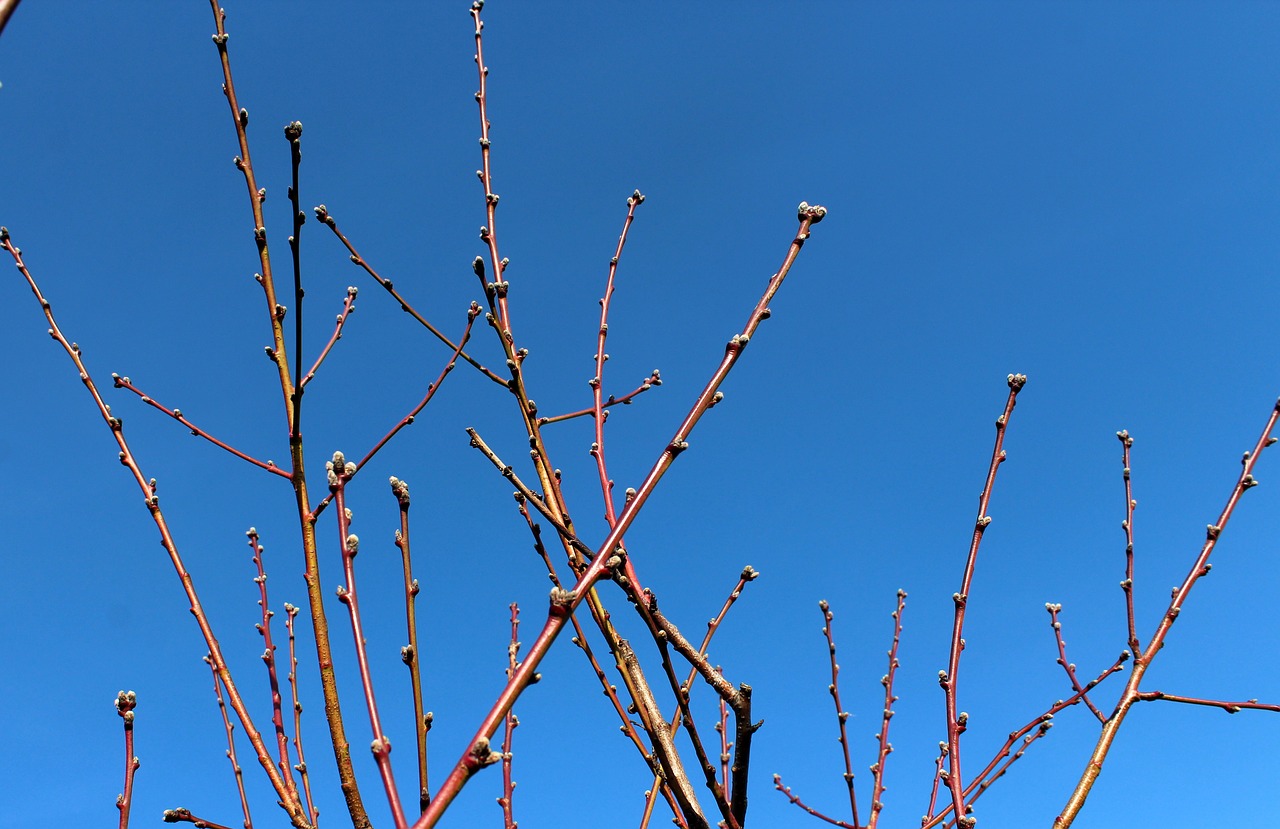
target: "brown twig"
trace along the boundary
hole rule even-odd
[[[304,388],[314,377],[320,366],[338,340],[341,338],[344,326],[349,316],[355,309],[354,302],[358,293],[358,289],[351,285],[347,290],[342,311],[337,315],[334,332],[311,368],[298,384],[300,390]]]
[[[221,686],[221,682],[210,658],[206,655],[205,662],[210,665],[212,671],[213,685],[226,736],[228,747],[226,755],[231,765],[244,818],[243,829],[252,829],[251,811],[244,784],[242,770],[236,754],[234,742],[234,725],[228,716]]]
[[[513,792],[516,785],[512,778],[512,746],[513,732],[520,723],[513,711],[509,711],[506,716],[502,749],[503,794],[497,801],[502,809],[504,829],[517,829],[518,825],[513,816]],[[517,658],[520,645],[518,640],[519,610],[517,603],[511,603],[509,607],[511,614],[511,635],[508,650],[508,665],[506,672],[509,681],[518,665]]]
[[[354,641],[357,663],[373,736],[371,749],[383,783],[388,803],[396,829],[405,829],[407,823],[399,798],[389,757],[392,746],[382,727],[374,693],[372,673],[369,665],[354,570],[354,561],[359,549],[359,538],[350,532],[351,512],[345,507],[345,487],[351,476],[355,474],[355,464],[347,462],[341,452],[335,452],[331,461],[326,463],[330,489],[334,495],[338,515],[337,522],[341,547],[345,585],[338,588],[338,599],[348,608]]]
[[[1051,625],[1058,652],[1057,662],[1065,671],[1074,691],[1081,693],[1081,699],[1101,724],[1107,719],[1102,713],[1092,702],[1084,691],[1077,677],[1075,664],[1067,660],[1065,649],[1066,644],[1061,633],[1061,623],[1058,616],[1063,606],[1059,603],[1046,603],[1045,608],[1051,617]]]
[[[137,395],[143,403],[162,412],[180,423],[190,431],[192,435],[202,438],[235,456],[267,471],[287,478],[291,477],[289,472],[278,467],[271,461],[263,462],[236,449],[209,434],[186,418],[180,409],[169,409],[134,385],[129,377],[113,373],[112,378],[115,387],[125,389]]]
[[[1133,590],[1134,564],[1133,517],[1138,502],[1133,498],[1131,476],[1130,454],[1133,439],[1126,429],[1116,434],[1122,445],[1123,476],[1125,495],[1125,518],[1122,525],[1126,540],[1126,568],[1125,579],[1120,583],[1125,596],[1129,648],[1134,654],[1142,653],[1136,630],[1135,610]]]
[[[948,767],[947,784],[952,796],[952,804],[962,829],[969,829],[977,821],[965,815],[960,750],[960,738],[967,725],[967,715],[957,710],[957,685],[961,655],[964,647],[963,630],[966,609],[979,549],[985,530],[991,521],[988,508],[998,468],[1005,459],[1003,440],[1008,421],[1016,404],[1017,395],[1025,385],[1026,375],[1012,374],[1008,376],[1009,392],[1003,414],[996,420],[996,437],[991,460],[979,502],[979,508],[960,591],[953,595],[955,612],[948,667],[946,671],[940,672],[939,681],[944,692],[948,748],[947,761]]]
[[[451,349],[457,350],[461,358],[491,380],[505,387],[508,382],[461,349],[465,343],[456,344],[423,316],[396,290],[393,281],[381,276],[354,247],[347,237],[339,229],[335,220],[323,203],[313,208],[317,218],[329,228],[349,252],[351,261],[360,267],[393,297],[398,303],[403,311],[409,314],[441,342]]]
[[[290,146],[291,166],[291,184],[287,192],[293,215],[293,231],[288,240],[291,255],[294,286],[294,361],[293,378],[302,378],[303,352],[303,302],[305,294],[302,281],[300,245],[302,228],[306,220],[306,214],[301,210],[299,173],[302,156],[300,139],[304,128],[300,121],[292,121],[284,127],[284,135]],[[310,379],[309,375],[296,383],[291,400],[293,429],[290,437],[301,435],[301,418],[302,400],[306,383]],[[338,336],[353,296],[349,296],[348,303],[339,319],[338,330],[322,354],[322,359]]]
[[[287,602],[284,606],[286,613],[286,627],[288,632],[290,668],[288,678],[291,690],[294,732],[293,743],[299,762],[293,767],[298,773],[302,783],[308,813],[313,826],[318,824],[318,810],[314,805],[306,762],[301,739],[301,716],[303,707],[299,700],[297,677],[298,661],[296,655],[296,641],[294,624],[299,608]]]
[[[412,575],[409,523],[410,494],[407,483],[395,477],[390,477],[391,491],[398,501],[400,514],[400,528],[395,535],[395,544],[401,552],[403,566],[408,644],[401,649],[401,658],[409,670],[413,700],[418,766],[420,812],[425,810],[430,801],[427,755],[427,735],[431,727],[433,715],[424,711],[420,663],[421,659],[416,616],[416,599],[420,591],[419,583]]]
[[[255,727],[244,703],[237,690],[210,623],[196,592],[193,580],[182,559],[160,506],[155,479],[148,479],[142,472],[124,436],[122,420],[112,414],[83,362],[81,348],[63,335],[54,318],[50,304],[40,290],[6,228],[0,227],[0,246],[10,254],[41,307],[48,323],[50,336],[60,345],[76,367],[80,378],[118,446],[120,459],[144,494],[145,502],[160,535],[162,543],[179,578],[190,607],[220,678],[226,687],[232,705],[275,791],[298,829],[308,829],[309,825],[300,803],[290,799],[288,790],[274,766],[260,734]]]
[[[1140,700],[1140,684],[1146,671],[1163,646],[1191,591],[1199,580],[1210,572],[1209,560],[1243,493],[1257,484],[1253,472],[1263,450],[1277,442],[1272,433],[1280,417],[1280,399],[1275,404],[1253,449],[1245,452],[1241,460],[1241,472],[1216,522],[1207,526],[1205,540],[1188,574],[1174,591],[1168,606],[1144,650],[1135,656],[1134,667],[1116,708],[1104,725],[1094,750],[1064,809],[1054,821],[1054,827],[1064,829],[1072,824],[1086,800],[1099,775],[1120,727],[1134,704]]]
[[[195,816],[188,809],[182,808],[164,810],[162,817],[164,823],[190,823],[198,829],[230,829],[229,827]]]
[[[897,593],[897,604],[892,616],[894,623],[892,643],[888,653],[888,671],[880,680],[885,692],[881,728],[876,737],[878,743],[877,758],[871,769],[873,777],[873,790],[871,812],[868,829],[876,829],[883,806],[883,795],[887,788],[884,784],[884,776],[887,759],[893,748],[888,739],[891,720],[895,713],[892,707],[899,698],[893,694],[893,685],[899,663],[897,655],[902,632],[902,617],[905,607],[906,591],[899,589]]]
[[[123,722],[124,746],[126,758],[123,791],[115,802],[120,814],[119,829],[127,829],[129,821],[132,801],[134,776],[141,763],[134,753],[134,711],[137,701],[134,691],[119,691],[115,703],[116,709]]]
[[[276,734],[279,755],[278,766],[287,786],[297,799],[298,795],[289,758],[288,737],[284,724],[283,711],[283,700],[279,686],[275,655],[276,647],[271,636],[270,621],[274,614],[270,609],[266,585],[267,577],[262,556],[264,549],[259,542],[259,536],[255,528],[251,527],[246,534],[250,548],[253,552],[253,562],[257,571],[254,581],[259,587],[260,597],[258,602],[261,610],[261,622],[254,626],[264,640],[264,651],[261,657],[267,668],[271,693],[272,719]]]

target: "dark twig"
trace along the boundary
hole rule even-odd
[[[244,818],[243,829],[252,829],[252,821],[250,807],[244,784],[242,770],[236,754],[234,742],[234,726],[228,715],[221,687],[221,682],[210,658],[206,656],[203,660],[211,666],[213,677],[213,685],[226,736],[228,747],[226,755],[231,765]]]
[[[131,812],[134,776],[141,763],[134,753],[134,726],[136,702],[136,694],[132,691],[119,691],[115,703],[116,709],[123,722],[124,744],[126,759],[123,792],[115,801],[120,814],[119,829],[127,829]]]
[[[291,164],[291,184],[288,191],[293,217],[293,231],[288,240],[291,255],[294,286],[294,379],[302,378],[303,324],[303,302],[305,293],[302,282],[300,249],[301,232],[307,216],[300,207],[300,187],[299,176],[301,160],[301,137],[304,125],[299,121],[292,121],[284,127],[284,134],[290,146]],[[293,437],[301,434],[301,405],[306,382],[309,376],[296,384],[290,403],[292,410]],[[334,341],[340,335],[341,325],[350,307],[350,299],[339,320],[339,330],[334,336]],[[328,353],[333,339],[323,352]],[[265,191],[260,194],[265,199]]]
[[[112,377],[115,388],[123,388],[139,396],[142,402],[162,412],[177,421],[190,430],[192,435],[202,438],[235,456],[267,471],[287,478],[291,477],[289,472],[278,467],[271,461],[264,462],[250,456],[214,437],[187,419],[179,408],[170,409],[164,406],[135,386],[129,377],[113,373]]]
[[[1012,374],[1008,376],[1009,393],[1003,413],[997,418],[995,445],[979,503],[979,507],[960,591],[953,595],[955,611],[948,670],[940,672],[939,681],[944,692],[948,749],[947,759],[948,767],[947,784],[952,796],[952,804],[962,829],[969,829],[977,821],[965,814],[960,749],[960,738],[967,726],[967,714],[957,711],[957,685],[961,655],[964,647],[963,628],[968,599],[976,565],[978,552],[985,530],[991,521],[988,508],[998,468],[1005,459],[1005,453],[1002,447],[1008,421],[1016,404],[1017,395],[1025,385],[1026,375]]]
[[[1062,635],[1059,617],[1062,607],[1061,603],[1046,603],[1045,608],[1051,617],[1051,626],[1057,647],[1058,653],[1057,663],[1064,669],[1074,691],[1081,694],[1081,699],[1101,724],[1107,719],[1102,713],[1092,702],[1084,691],[1077,677],[1075,664],[1067,660],[1065,649],[1066,644]]]
[[[1130,456],[1133,439],[1126,429],[1116,433],[1122,445],[1122,456],[1126,511],[1125,518],[1122,524],[1126,540],[1126,568],[1125,579],[1120,583],[1125,596],[1129,648],[1134,654],[1142,653],[1136,630],[1135,610],[1133,590],[1134,562],[1133,517],[1138,502],[1133,498],[1132,490]]]
[[[416,615],[416,599],[420,591],[419,583],[412,575],[409,523],[410,494],[407,483],[392,476],[390,480],[391,491],[398,501],[400,514],[400,528],[395,535],[395,542],[401,553],[403,566],[408,644],[401,649],[401,658],[409,670],[413,700],[418,766],[420,812],[426,809],[430,801],[427,756],[427,735],[431,727],[433,715],[424,711],[421,674],[421,662]]]
[[[838,724],[838,741],[841,746],[845,769],[842,776],[847,788],[851,812],[851,819],[854,826],[860,825],[855,791],[854,778],[847,734],[847,721],[850,715],[842,707],[838,684],[839,666],[837,662],[837,654],[832,629],[833,615],[826,600],[818,602],[823,615],[824,623],[822,630],[827,642],[829,656],[831,679],[828,689],[835,705]]]

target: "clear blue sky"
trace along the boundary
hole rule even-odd
[[[630,191],[646,192],[620,271],[605,383],[622,394],[658,366],[666,383],[610,419],[610,466],[620,489],[643,477],[785,252],[801,199],[830,208],[738,370],[628,538],[637,566],[683,630],[700,633],[745,563],[760,570],[712,648],[731,680],[753,683],[759,717],[750,821],[759,827],[817,826],[770,789],[776,771],[806,800],[841,816],[842,786],[817,600],[833,603],[862,803],[867,802],[894,590],[909,591],[885,808],[888,826],[918,825],[944,718],[936,680],[1007,373],[1030,375],[1011,427],[971,603],[960,705],[970,713],[967,767],[1067,691],[1042,604],[1061,601],[1070,658],[1091,676],[1125,647],[1119,428],[1133,432],[1139,629],[1145,640],[1219,510],[1280,389],[1276,349],[1280,7],[1263,4],[630,4],[494,3],[486,9],[496,185],[514,316],[534,396],[545,414],[587,406],[598,299]],[[247,451],[283,462],[288,453],[267,339],[249,218],[205,3],[30,3],[19,9],[0,43],[0,214],[101,384],[115,371]],[[3,827],[111,824],[122,770],[116,690],[138,691],[136,827],[177,805],[232,826],[240,821],[200,640],[137,490],[17,273],[11,272],[1,323],[6,578],[0,592],[0,693],[7,702]],[[230,46],[280,268],[287,263],[287,121],[304,121],[303,204],[326,203],[364,255],[447,330],[458,330],[477,288],[469,267],[483,220],[470,22],[463,3],[229,3]],[[412,484],[434,778],[441,780],[503,682],[508,602],[527,607],[524,641],[540,626],[548,587],[503,480],[465,442],[470,425],[514,463],[525,448],[507,396],[461,369],[428,411],[363,476],[353,493],[371,645],[403,792],[414,787],[392,499],[381,482],[394,473]],[[260,727],[270,719],[245,528],[263,532],[273,603],[306,603],[288,485],[200,442],[123,392],[108,392],[147,474],[159,478],[161,499]],[[1271,825],[1280,717],[1150,703],[1130,717],[1078,826]],[[445,357],[312,220],[303,232],[313,355],[351,283],[362,291],[346,335],[306,397],[311,478],[335,448],[358,456],[415,402]],[[1268,457],[1146,684],[1174,694],[1280,701],[1275,652],[1280,466]],[[516,811],[522,826],[636,824],[647,781],[578,653],[562,641],[518,710]],[[980,827],[1048,826],[1081,771],[1097,730],[1087,711],[1073,707],[977,806]],[[585,420],[548,431],[584,536],[604,535]],[[386,827],[341,606],[330,607],[357,769],[378,825]],[[308,757],[322,796],[322,826],[344,826],[311,663],[303,661]],[[445,825],[500,825],[494,769],[469,786]],[[284,825],[242,739],[240,751],[260,825]],[[332,514],[321,523],[326,593],[340,581]],[[605,592],[629,634],[643,640],[616,589]]]

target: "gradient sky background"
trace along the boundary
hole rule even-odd
[[[631,190],[647,193],[623,258],[609,341],[608,391],[623,394],[658,366],[666,383],[610,419],[608,454],[619,491],[643,478],[786,251],[801,199],[830,208],[725,391],[627,538],[637,566],[685,632],[699,634],[746,563],[760,570],[716,640],[711,659],[757,690],[752,825],[819,826],[770,789],[776,771],[808,802],[846,818],[818,599],[832,602],[861,800],[866,809],[895,589],[908,591],[884,825],[918,826],[944,721],[937,671],[945,665],[953,605],[1008,372],[1030,375],[1012,424],[970,605],[960,705],[971,714],[965,767],[981,766],[1005,737],[1068,692],[1042,604],[1061,601],[1070,658],[1090,677],[1124,648],[1121,427],[1134,433],[1138,609],[1144,642],[1189,566],[1280,392],[1276,347],[1280,7],[1266,4],[539,4],[492,2],[486,10],[499,232],[532,393],[544,414],[587,406],[599,293]],[[250,224],[205,4],[26,2],[0,42],[0,215],[101,385],[115,371],[260,458],[288,458],[250,232]],[[6,579],[0,589],[0,694],[6,702],[3,827],[113,824],[122,763],[116,690],[138,691],[136,826],[157,825],[161,809],[179,806],[231,826],[240,822],[201,641],[137,490],[116,461],[116,448],[15,272],[1,318]],[[483,217],[468,3],[228,3],[230,46],[280,273],[288,274],[287,121],[304,121],[303,204],[326,203],[362,253],[447,331],[460,330],[468,301],[482,298],[469,269]],[[393,501],[383,482],[392,473],[411,482],[434,779],[440,781],[503,683],[509,601],[526,608],[525,643],[542,624],[548,586],[504,482],[465,441],[471,425],[518,468],[524,444],[508,398],[473,372],[458,370],[431,408],[352,486],[367,625],[402,793],[415,787]],[[273,603],[306,604],[289,486],[200,441],[123,392],[107,390],[147,475],[159,478],[162,502],[260,729],[270,726],[246,527],[262,531]],[[1272,826],[1280,716],[1151,703],[1130,716],[1078,826]],[[324,343],[347,284],[363,291],[346,335],[307,394],[306,434],[313,482],[334,448],[358,456],[419,398],[446,357],[312,219],[303,232],[310,356]],[[1268,457],[1145,685],[1177,694],[1280,702],[1275,595],[1280,584],[1280,458]],[[647,780],[578,652],[562,640],[516,711],[516,812],[521,826],[636,826]],[[1048,826],[1082,770],[1098,726],[1077,706],[977,804],[980,827]],[[548,430],[583,536],[604,537],[587,420]],[[376,825],[387,827],[341,605],[329,606],[353,752]],[[304,737],[326,827],[346,825],[320,709],[316,668],[303,649]],[[500,826],[500,774],[492,769],[467,788],[445,826]],[[243,739],[238,743],[259,826],[285,825]],[[321,521],[326,594],[341,581],[332,513]],[[657,663],[616,589],[604,594],[657,676]],[[714,699],[701,687],[695,695],[709,732]],[[492,362],[498,349],[486,328],[476,350]]]

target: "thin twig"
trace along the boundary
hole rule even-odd
[[[294,731],[293,743],[299,762],[293,767],[299,774],[302,784],[308,812],[313,826],[317,825],[319,811],[314,805],[301,738],[301,716],[303,707],[299,699],[297,679],[298,661],[296,655],[296,640],[294,624],[299,608],[287,602],[284,606],[286,613],[286,627],[288,632],[290,669],[288,679],[291,689]]]
[[[604,400],[602,407],[606,409],[618,405],[630,405],[633,399],[642,393],[662,384],[659,370],[655,369],[636,389],[620,397],[610,396]],[[537,418],[537,425],[542,426],[581,417],[592,416],[594,412],[594,406],[561,415]]]
[[[120,814],[119,829],[128,829],[132,800],[134,776],[141,763],[134,753],[134,712],[137,702],[135,691],[119,691],[115,703],[116,709],[123,722],[125,758],[126,759],[124,776],[123,793],[117,797],[116,805]]]
[[[418,766],[420,812],[426,809],[430,801],[427,755],[427,737],[434,716],[429,712],[424,713],[424,707],[420,666],[421,662],[416,615],[416,599],[420,591],[418,580],[412,576],[409,522],[410,492],[407,483],[393,476],[390,480],[391,491],[398,501],[400,514],[400,528],[395,535],[395,543],[401,552],[403,566],[408,644],[401,649],[401,658],[409,670],[413,700]]]
[[[399,798],[389,757],[392,746],[382,727],[374,693],[372,673],[368,660],[366,643],[360,611],[354,568],[354,560],[359,550],[359,538],[350,532],[351,512],[345,507],[345,486],[356,470],[355,465],[347,462],[341,452],[335,452],[331,461],[326,463],[331,491],[334,495],[338,516],[337,522],[341,547],[345,585],[338,588],[338,599],[348,608],[354,641],[356,657],[373,736],[371,749],[383,783],[388,803],[396,829],[405,829],[407,822]]]
[[[503,795],[497,800],[503,812],[503,829],[517,829],[518,825],[513,816],[513,792],[516,785],[512,778],[512,746],[513,732],[520,723],[513,711],[509,711],[506,716],[502,749]],[[518,605],[514,602],[509,605],[511,616],[511,635],[508,650],[508,665],[506,672],[509,681],[518,665],[517,659],[520,645],[518,639],[519,613]]]
[[[1123,476],[1125,495],[1125,518],[1122,524],[1126,540],[1126,566],[1125,579],[1120,583],[1125,596],[1129,648],[1134,654],[1142,653],[1136,630],[1135,609],[1133,590],[1134,564],[1133,520],[1137,502],[1133,497],[1131,475],[1130,455],[1133,439],[1126,429],[1116,433],[1122,445]]]
[[[892,616],[894,623],[892,643],[888,653],[888,670],[881,680],[885,693],[881,727],[876,737],[878,746],[876,762],[871,767],[873,778],[873,790],[871,812],[868,829],[875,829],[883,806],[883,795],[887,788],[884,784],[884,774],[888,755],[894,750],[889,741],[890,721],[894,715],[893,706],[899,698],[893,694],[893,685],[897,670],[900,665],[897,655],[902,632],[902,617],[905,607],[906,591],[899,589],[897,593],[897,604]]]
[[[284,135],[290,146],[291,164],[291,182],[288,193],[293,216],[293,231],[288,240],[291,255],[294,284],[294,379],[302,378],[303,324],[303,302],[305,294],[302,283],[300,246],[302,228],[306,220],[306,214],[300,208],[300,188],[299,175],[302,156],[300,138],[304,127],[300,121],[292,121],[284,127]],[[297,383],[291,400],[293,429],[291,438],[301,434],[301,409],[305,383],[309,377]],[[339,331],[347,309],[345,309],[339,323]],[[265,199],[265,191],[260,194]]]
[[[838,724],[838,741],[841,746],[845,768],[843,779],[847,788],[851,812],[851,819],[854,826],[860,825],[855,791],[854,778],[847,734],[847,721],[850,715],[842,707],[838,683],[839,667],[836,657],[837,653],[832,630],[833,615],[827,601],[821,600],[819,606],[825,622],[822,630],[827,642],[830,666],[831,680],[828,690],[834,702]]]
[[[468,310],[467,322],[458,345],[433,383],[429,384],[424,397],[379,440],[355,465],[355,471],[348,477],[352,477],[364,466],[404,428],[415,422],[417,416],[430,402],[455,366],[463,347],[469,340],[474,321],[479,312],[479,306],[473,302]],[[312,524],[333,500],[334,496],[332,492],[315,507],[308,517]]]
[[[1229,714],[1235,714],[1242,710],[1259,710],[1273,712],[1280,712],[1280,704],[1266,703],[1260,703],[1256,698],[1243,701],[1228,701],[1189,697],[1170,694],[1157,690],[1148,692],[1141,692],[1138,696],[1138,701],[1165,701],[1219,708]]]
[[[242,769],[237,758],[234,742],[234,725],[228,716],[221,686],[221,682],[210,658],[206,655],[205,662],[211,666],[213,681],[213,685],[226,736],[228,747],[226,755],[231,765],[240,801],[241,810],[244,817],[243,825],[244,829],[252,829],[251,811],[244,784]]]
[[[784,785],[779,774],[774,774],[773,778],[775,790],[783,793],[791,803],[797,806],[809,814],[835,826],[842,827],[842,829],[858,829],[855,825],[828,816],[806,804],[797,796],[793,794],[791,788]]]
[[[1057,662],[1065,671],[1074,691],[1082,694],[1081,699],[1101,724],[1107,719],[1085,694],[1076,674],[1076,665],[1067,660],[1065,649],[1066,645],[1062,635],[1059,617],[1062,607],[1061,603],[1046,603],[1045,608],[1051,617],[1051,625],[1058,652]]]
[[[952,804],[962,829],[969,829],[977,820],[965,815],[960,750],[960,738],[967,725],[967,715],[957,710],[957,685],[961,655],[964,647],[963,625],[979,549],[985,530],[991,521],[988,508],[998,468],[1005,459],[1003,440],[1008,421],[1016,404],[1017,395],[1025,385],[1026,375],[1012,374],[1008,376],[1009,393],[1003,412],[997,419],[995,443],[984,486],[980,497],[978,512],[960,591],[953,595],[955,611],[948,670],[940,672],[939,681],[944,692],[948,749],[947,759],[948,767],[947,784],[952,796]]]
[[[358,293],[358,289],[351,285],[347,290],[342,311],[337,315],[334,332],[311,368],[298,384],[299,389],[304,388],[314,377],[318,369],[333,347],[341,337],[346,322],[349,316],[355,309],[354,302]]]
[[[289,472],[280,468],[270,461],[264,462],[242,452],[214,437],[187,419],[179,408],[169,409],[134,385],[129,377],[113,373],[112,377],[115,387],[125,389],[137,395],[143,403],[156,409],[174,419],[190,430],[192,435],[202,438],[235,456],[269,472],[279,475],[287,479],[291,477]]]
[[[360,267],[393,297],[399,304],[402,310],[411,316],[447,347],[458,351],[461,358],[491,380],[505,387],[508,382],[461,349],[465,343],[456,344],[418,312],[395,288],[392,280],[382,277],[354,247],[347,237],[339,229],[335,220],[324,204],[314,208],[317,219],[329,227],[339,240],[349,252],[351,261]]]
[[[284,726],[283,701],[279,686],[275,655],[276,647],[271,636],[270,621],[274,614],[270,609],[267,592],[267,575],[264,568],[263,555],[264,549],[259,542],[259,537],[256,528],[251,527],[246,534],[250,548],[253,552],[253,560],[257,573],[254,579],[259,588],[260,596],[258,601],[261,611],[261,623],[254,625],[264,640],[264,650],[262,657],[268,672],[272,706],[272,721],[276,733],[279,756],[278,765],[287,787],[298,797],[289,757],[288,736]]]

